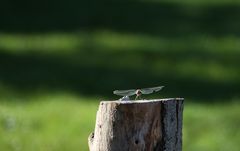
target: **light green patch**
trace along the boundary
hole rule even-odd
[[[184,130],[183,136],[184,146],[183,150],[194,150],[198,151],[203,150],[208,151],[223,150],[221,151],[227,150],[238,151],[238,143],[240,139],[240,133],[236,130],[240,125],[239,118],[240,114],[239,109],[239,103],[233,102],[234,103],[218,104],[214,105],[208,104],[190,104],[185,106],[184,119]]]
[[[95,117],[99,102],[95,101],[98,99],[92,99],[76,96],[72,94],[59,94],[47,94],[40,96],[29,97],[25,102],[9,102],[6,100],[1,102],[0,109],[0,150],[9,151],[47,151],[45,150],[54,151],[81,150],[88,151],[87,138],[90,132],[93,131],[95,123]],[[183,141],[183,150],[187,151],[198,150],[212,151],[215,150],[226,150],[237,151],[240,135],[238,129],[240,126],[240,107],[237,99],[231,103],[221,104],[202,104],[185,102],[184,112]]]
[[[87,138],[90,133],[94,128],[95,113],[96,113],[98,101],[97,103],[92,100],[81,98],[69,95],[59,95],[57,96],[45,96],[36,98],[32,98],[26,102],[22,103],[18,102],[5,102],[1,103],[0,108],[0,119],[1,123],[0,128],[1,135],[5,137],[0,137],[0,150],[23,150],[21,151],[32,150],[40,151],[43,150],[60,151],[67,150],[88,150],[87,143]]]
[[[57,53],[60,51],[63,53],[65,50],[67,53],[67,50],[71,52],[72,51],[83,44],[83,39],[77,37],[77,35],[71,34],[58,33],[54,34],[11,34],[1,33],[0,36],[0,48],[11,52],[18,53],[35,52],[46,53]]]
[[[122,33],[107,30],[103,31],[90,32],[62,33],[34,34],[16,34],[0,33],[0,48],[6,51],[18,53],[34,52],[43,53],[58,53],[60,52],[71,53],[83,50],[90,47],[95,49],[98,51],[102,50],[106,51],[140,51],[144,50],[162,52],[166,52],[170,51],[175,52],[183,52],[188,51],[193,52],[206,52],[214,54],[231,54],[235,53],[239,54],[238,48],[240,47],[239,38],[235,36],[228,35],[223,37],[216,37],[204,35],[195,34],[191,36],[185,36],[177,38],[171,38],[155,36],[151,36],[142,34]]]

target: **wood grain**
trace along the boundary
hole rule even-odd
[[[100,102],[99,108],[97,112],[96,123],[94,133],[91,133],[88,139],[89,147],[90,151],[182,151],[182,125],[183,107],[183,103],[184,99],[180,98],[171,98],[169,99],[143,100],[133,101],[104,101]]]

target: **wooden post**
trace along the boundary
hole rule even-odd
[[[182,151],[182,128],[183,104],[184,98],[171,98],[169,99],[146,100],[130,101],[102,101],[97,112],[96,122],[95,129],[94,133],[91,133],[88,140],[90,151]]]

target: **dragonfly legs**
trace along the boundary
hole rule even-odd
[[[136,95],[135,100],[141,100],[141,98],[142,100],[141,95]]]

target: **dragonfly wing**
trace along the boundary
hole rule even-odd
[[[160,91],[164,86],[160,86],[156,87],[148,88],[141,89],[142,94],[150,94],[154,92]]]
[[[136,90],[135,89],[132,89],[128,90],[117,90],[113,91],[113,95],[114,94],[122,96],[131,96],[136,94]]]

